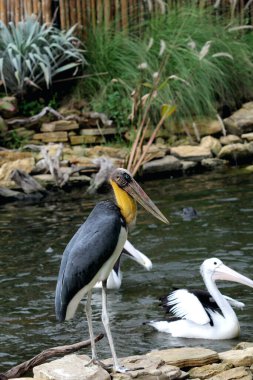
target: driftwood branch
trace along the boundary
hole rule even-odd
[[[43,351],[34,357],[29,360],[18,365],[12,368],[6,372],[0,375],[0,379],[8,379],[15,378],[19,377],[30,370],[34,367],[43,363],[49,359],[53,357],[59,356],[63,356],[77,351],[90,345],[90,339],[85,341],[79,342],[71,345],[59,346],[47,349]],[[100,340],[105,336],[102,333],[95,338],[95,342]]]
[[[48,113],[50,113],[56,117],[58,119],[64,119],[64,117],[58,112],[51,107],[44,107],[41,112],[40,112],[36,115],[26,118],[19,118],[8,120],[9,119],[5,120],[5,121],[7,125],[13,125],[18,124],[19,126],[22,125],[32,125],[42,118],[43,117]]]

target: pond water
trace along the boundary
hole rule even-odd
[[[120,290],[109,292],[108,303],[112,331],[118,357],[122,356],[145,353],[151,349],[187,346],[202,346],[219,351],[230,349],[239,341],[253,341],[253,290],[242,285],[222,282],[219,285],[226,294],[246,303],[246,309],[237,311],[241,326],[241,339],[225,341],[210,341],[174,338],[155,331],[149,326],[141,325],[144,321],[160,318],[164,315],[157,299],[168,292],[172,286],[204,287],[198,268],[204,259],[216,256],[234,269],[253,279],[253,205],[252,201],[253,189],[253,176],[243,174],[234,168],[226,172],[197,175],[190,177],[147,181],[141,185],[171,222],[169,226],[163,224],[148,214],[140,206],[136,225],[129,237],[130,241],[153,261],[153,269],[149,272],[127,258],[122,261],[123,282]],[[109,196],[101,195],[91,198],[79,189],[55,200],[36,204],[15,203],[0,206],[0,337],[1,341],[0,358],[0,372],[28,359],[45,349],[50,347],[74,343],[88,338],[87,323],[81,306],[74,319],[61,324],[56,322],[54,312],[54,293],[61,256],[65,246],[78,227],[94,206],[94,202]],[[93,316],[95,335],[104,331],[100,318],[101,306],[100,290],[93,290]],[[179,212],[185,207],[194,207],[198,213],[198,217],[188,221],[183,219]],[[107,339],[103,338],[96,346],[101,359],[110,356]],[[89,348],[82,352],[90,354]]]

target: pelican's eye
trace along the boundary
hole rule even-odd
[[[218,262],[214,261],[214,265],[217,265],[217,263]]]

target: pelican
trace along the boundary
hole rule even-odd
[[[208,291],[193,291],[191,292],[186,289],[178,289],[174,291],[167,296],[161,298],[162,304],[166,311],[172,313],[174,316],[165,321],[149,321],[147,323],[159,331],[168,333],[175,337],[210,339],[231,339],[240,335],[240,326],[236,315],[232,306],[241,308],[245,307],[243,303],[221,294],[216,285],[216,280],[225,280],[237,282],[253,288],[253,281],[224,265],[222,261],[217,258],[212,258],[204,261],[199,269]]]
[[[108,277],[106,285],[107,289],[119,289],[121,285],[122,281],[122,274],[120,268],[120,264],[121,256],[124,255],[130,258],[138,263],[148,270],[152,270],[152,263],[150,259],[148,257],[138,250],[127,240],[125,243],[121,254],[114,266]],[[95,288],[101,288],[102,286],[102,282],[98,282],[95,286]]]
[[[163,222],[168,224],[168,220],[155,205],[138,184],[127,170],[118,168],[111,174],[109,182],[113,190],[116,202],[110,201],[103,201],[98,203],[67,245],[63,253],[56,287],[55,304],[56,317],[60,322],[73,318],[79,303],[87,293],[87,299],[85,308],[91,343],[92,361],[99,364],[95,346],[92,324],[91,303],[92,290],[97,282],[102,281],[102,320],[108,340],[113,360],[113,370],[116,372],[125,372],[127,369],[119,364],[116,353],[110,328],[107,310],[106,283],[109,275],[120,255],[127,239],[128,227],[135,222],[137,210],[136,201],[142,205],[147,211]]]

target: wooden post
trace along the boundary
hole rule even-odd
[[[102,0],[97,0],[97,24],[100,25],[103,19],[103,9]]]
[[[86,38],[87,34],[87,21],[86,10],[87,4],[85,0],[82,0],[81,3],[82,20],[83,30],[83,35],[84,39]]]
[[[96,27],[96,0],[91,0],[90,5],[91,16],[91,20],[93,31]]]
[[[36,14],[34,15],[39,16],[39,9],[38,0],[33,0],[33,14]]]

